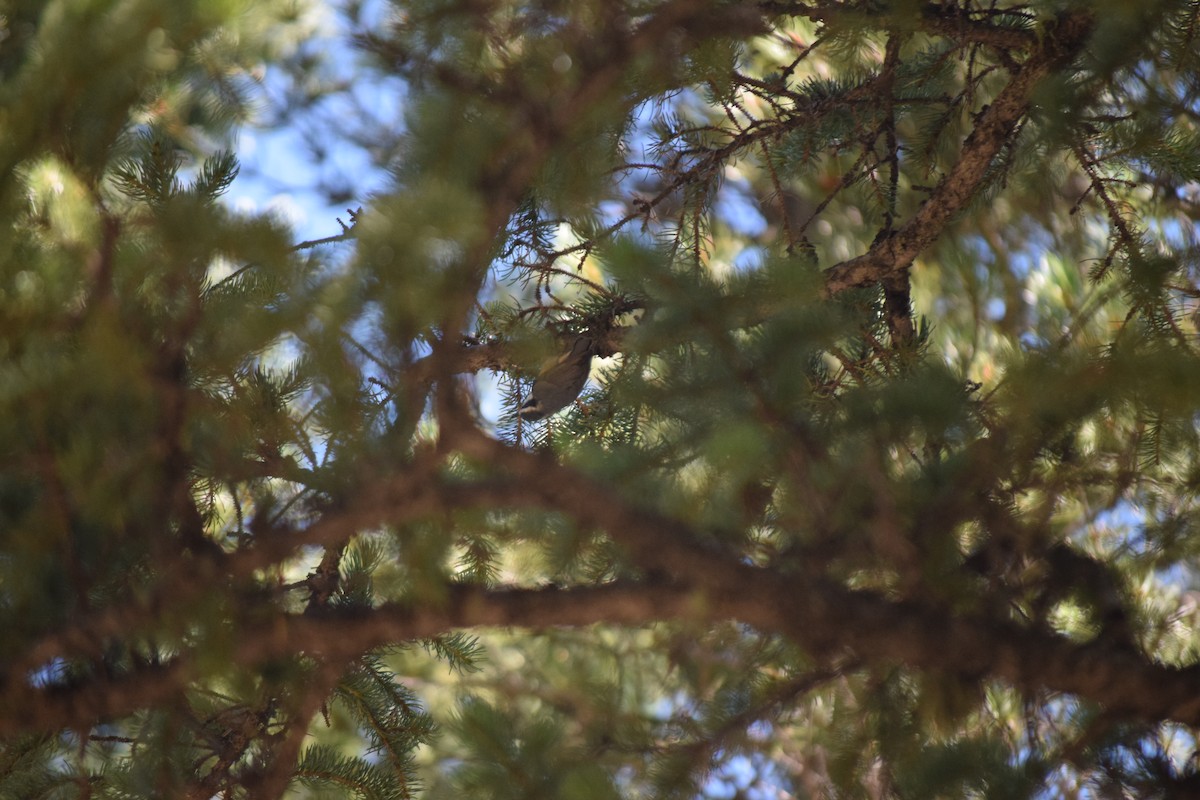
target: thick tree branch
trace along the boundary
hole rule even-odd
[[[1114,714],[1149,720],[1168,718],[1190,725],[1200,724],[1200,667],[1172,668],[1149,662],[1132,651],[1105,644],[1082,644],[1006,622],[952,614],[946,609],[890,600],[873,592],[849,590],[828,580],[758,568],[699,544],[699,537],[673,521],[634,509],[581,476],[554,475],[579,479],[575,490],[557,493],[552,505],[578,518],[604,520],[606,530],[645,561],[695,581],[664,584],[620,583],[597,587],[488,590],[472,586],[448,586],[443,601],[412,608],[395,605],[355,612],[320,610],[303,615],[280,616],[244,630],[233,656],[238,664],[255,665],[300,651],[338,662],[384,644],[430,637],[455,629],[485,627],[539,628],[607,623],[639,625],[668,620],[695,622],[738,620],[786,636],[824,657],[851,654],[867,663],[897,663],[979,679],[998,678],[1025,689],[1050,689],[1072,693],[1098,703]],[[0,734],[90,726],[100,719],[123,715],[179,694],[188,677],[188,657],[172,664],[144,669],[116,680],[99,679],[69,689],[30,690],[4,698],[10,713],[0,720]],[[519,498],[520,489],[513,485],[508,496]]]
[[[1086,11],[1075,11],[1060,18],[1057,25],[1048,31],[1040,48],[1030,56],[991,104],[979,115],[976,125],[963,143],[960,159],[943,178],[914,216],[894,234],[878,241],[865,254],[831,267],[825,274],[825,292],[829,294],[874,284],[909,267],[920,253],[939,238],[951,220],[971,202],[996,157],[1007,144],[1018,122],[1028,110],[1034,91],[1042,80],[1081,51],[1092,28],[1092,15]]]
[[[72,729],[86,730],[105,721],[119,719],[139,709],[157,705],[167,706],[180,695],[182,689],[192,677],[190,660],[180,659],[169,663],[141,666],[117,677],[97,677],[79,680],[67,686],[36,688],[30,685],[26,676],[23,685],[0,696],[0,706],[5,710],[0,716],[0,738],[36,731],[49,732]]]
[[[1153,663],[1126,647],[1105,642],[1080,644],[1060,636],[1021,627],[1009,621],[954,614],[948,609],[891,600],[873,592],[853,591],[818,575],[790,574],[749,566],[734,553],[725,552],[680,522],[649,511],[632,508],[616,491],[546,456],[509,448],[480,434],[466,434],[456,439],[471,455],[483,456],[516,479],[506,496],[508,504],[527,503],[556,509],[583,523],[601,527],[649,571],[668,574],[680,583],[703,590],[703,596],[721,616],[731,615],[762,629],[784,634],[818,654],[834,654],[847,650],[862,658],[954,673],[972,678],[996,677],[1026,689],[1045,688],[1078,694],[1115,713],[1146,720],[1169,718],[1187,724],[1200,724],[1200,666],[1173,668]]]
[[[834,657],[848,653],[872,663],[898,663],[980,679],[999,678],[1026,689],[1050,689],[1073,693],[1103,705],[1110,713],[1148,720],[1167,718],[1200,725],[1200,667],[1174,668],[1149,662],[1130,648],[1103,642],[1083,644],[1006,620],[956,614],[945,608],[893,600],[873,592],[852,590],[818,575],[784,572],[752,566],[682,522],[629,504],[618,492],[559,462],[551,454],[526,452],[486,437],[468,424],[453,427],[452,443],[466,454],[487,462],[505,478],[435,486],[419,509],[480,507],[552,509],[607,532],[648,574],[669,576],[670,583],[624,584],[585,588],[490,591],[476,587],[448,587],[443,601],[412,608],[393,606],[351,614],[316,608],[306,615],[279,615],[244,628],[234,655],[237,663],[254,664],[303,651],[327,660],[343,660],[385,643],[432,636],[452,629],[485,626],[545,627],[603,622],[634,625],[660,620],[708,621],[732,618],[790,638],[819,656]],[[166,667],[145,667],[132,676],[115,680],[99,679],[76,687],[41,691],[14,684],[12,672],[2,698],[11,712],[0,724],[0,733],[89,725],[106,716],[118,716],[179,693],[189,674],[185,658]],[[401,485],[396,496],[377,504],[406,518],[410,498]]]
[[[592,587],[489,590],[479,586],[447,586],[442,602],[413,607],[391,604],[377,609],[354,612],[326,611],[287,618],[283,623],[264,626],[260,636],[244,636],[235,656],[239,663],[256,663],[282,653],[303,651],[327,657],[345,658],[385,644],[433,637],[455,629],[485,627],[516,627],[536,630],[561,626],[581,626],[604,623],[637,626],[665,620],[687,620],[701,622],[733,618],[732,608],[712,606],[699,591],[679,585],[624,582]]]
[[[475,586],[447,586],[442,602],[411,608],[393,604],[370,610],[350,611],[315,608],[301,615],[272,614],[258,624],[245,624],[233,653],[233,663],[260,666],[265,662],[302,653],[319,658],[322,663],[344,664],[367,651],[385,644],[427,638],[459,628],[492,627],[540,628],[608,623],[639,625],[667,619],[704,621],[741,616],[728,607],[715,608],[701,595],[682,586],[624,583],[596,587],[490,590]],[[186,654],[167,664],[142,666],[115,678],[99,676],[67,686],[38,689],[27,684],[0,697],[6,713],[0,716],[0,736],[75,728],[87,729],[105,719],[117,718],[180,696],[191,678],[195,655]],[[300,704],[300,717],[312,716],[310,697]]]

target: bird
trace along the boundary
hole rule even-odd
[[[596,351],[596,342],[589,336],[577,334],[566,351],[544,363],[535,380],[532,389],[517,413],[522,420],[535,421],[545,418],[570,404],[581,392],[588,378],[592,359]]]

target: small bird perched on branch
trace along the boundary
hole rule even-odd
[[[569,405],[581,392],[588,378],[592,359],[596,351],[596,342],[589,336],[577,335],[568,350],[545,363],[536,378],[531,391],[517,413],[520,418],[527,421],[537,421]]]

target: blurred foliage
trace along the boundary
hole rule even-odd
[[[1111,714],[1103,701],[983,674],[928,669],[846,645],[824,650],[706,612],[725,600],[696,593],[694,616],[637,625],[546,626],[535,616],[459,631],[455,591],[635,587],[653,592],[669,581],[588,511],[551,503],[560,474],[582,475],[626,505],[687,529],[695,547],[808,584],[821,581],[953,619],[984,620],[1142,664],[1184,668],[1200,662],[1195,561],[1200,545],[1200,240],[1200,6],[1195,0],[980,2],[700,2],[696,0],[400,0],[323,4],[313,0],[10,0],[0,9],[0,429],[0,710],[0,798],[143,797],[1183,797],[1197,786],[1195,730],[1167,717]],[[386,191],[358,197],[354,174],[320,186],[332,199],[362,206],[332,241],[312,242],[271,215],[236,211],[222,199],[239,178],[238,130],[298,130],[318,161],[358,147],[388,179]],[[597,343],[591,383],[564,412],[532,424],[515,414],[541,364],[579,334]],[[884,251],[934,201],[948,205],[910,265],[830,290],[850,259]],[[568,467],[536,484],[455,445],[456,408],[507,449]],[[982,131],[1025,66],[1049,64],[1009,128]],[[998,145],[963,198],[941,195],[968,151],[990,135]],[[1073,50],[1059,40],[1081,18],[1087,34]]]

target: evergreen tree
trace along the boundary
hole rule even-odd
[[[288,0],[7,0],[0,16],[0,451],[0,798],[329,797],[1185,797],[1198,793],[1200,473],[1200,1],[944,0],[416,0],[340,7],[358,59],[353,82],[339,85],[315,53],[334,8]],[[340,116],[315,115],[314,146],[363,146],[391,176],[388,191],[358,198],[342,235],[319,241],[221,201],[239,173],[233,133],[254,119],[262,69],[285,75],[291,112],[336,98]],[[583,394],[544,419],[518,412],[545,360],[594,355]],[[369,106],[400,90],[405,124],[381,127]]]

